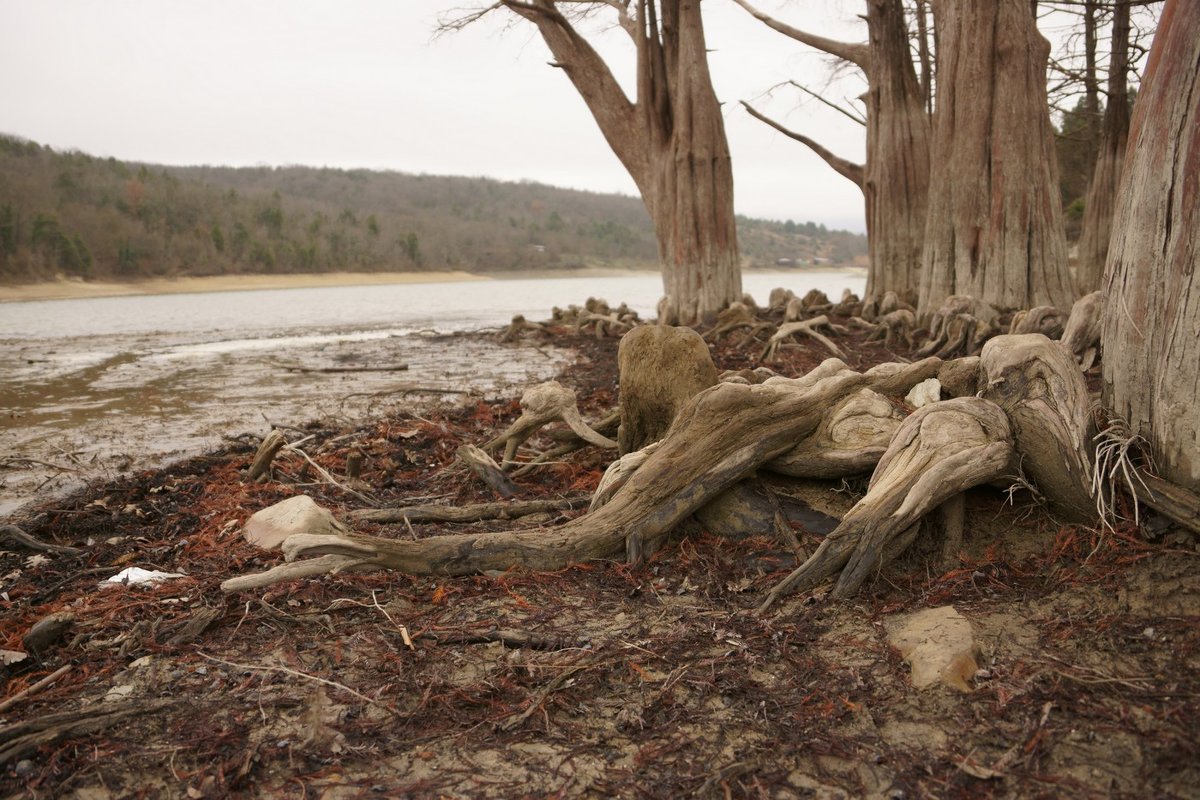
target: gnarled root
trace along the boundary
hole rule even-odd
[[[1012,319],[1008,333],[1013,334],[1041,333],[1051,339],[1059,339],[1063,332],[1064,320],[1060,311],[1052,306],[1039,306],[1032,309],[1017,312]]]
[[[816,430],[788,452],[766,463],[765,469],[792,477],[835,478],[866,473],[876,466],[904,419],[904,413],[886,398],[874,391],[863,389],[846,398],[823,417]]]
[[[503,466],[508,467],[514,463],[514,458],[519,447],[543,426],[555,421],[564,421],[571,430],[586,442],[605,448],[616,449],[616,443],[587,426],[578,411],[575,393],[556,381],[550,381],[529,389],[523,394],[520,403],[524,413],[502,434],[484,445],[483,450],[490,453],[503,444],[504,448]]]
[[[701,392],[681,409],[666,438],[606,504],[594,512],[554,528],[439,536],[415,542],[359,536],[313,537],[299,534],[284,541],[283,549],[289,560],[322,555],[339,555],[355,560],[355,565],[397,569],[413,574],[471,574],[488,570],[504,570],[516,565],[536,570],[552,570],[590,559],[611,557],[626,550],[626,537],[635,537],[644,552],[653,552],[680,522],[762,464],[782,454],[816,429],[827,408],[861,388],[901,392],[936,373],[941,363],[933,360],[858,373],[833,360],[818,368],[821,375],[794,381],[772,380],[757,386],[723,383]]]
[[[980,357],[986,383],[981,395],[1001,406],[1011,421],[1023,471],[1055,510],[1069,522],[1091,523],[1098,519],[1096,505],[1091,493],[1091,442],[1092,434],[1088,394],[1082,373],[1067,351],[1041,334],[997,336],[986,344]]]
[[[817,331],[818,327],[824,326],[833,327],[827,316],[822,314],[811,319],[798,322],[789,322],[783,325],[772,335],[763,351],[760,355],[759,360],[765,362],[773,360],[781,344],[795,334],[802,333],[814,339],[823,345],[838,358],[845,358],[845,354],[828,338]]]
[[[523,315],[518,314],[512,317],[510,324],[498,335],[501,342],[511,342],[519,339],[522,334],[527,331],[541,334],[546,332],[546,327],[541,323],[527,321]]]
[[[885,347],[892,347],[901,338],[910,348],[914,345],[912,333],[916,323],[914,312],[906,309],[898,309],[882,316],[878,320],[871,335],[867,337],[867,341],[876,341],[883,338]]]
[[[1102,292],[1095,291],[1077,300],[1073,305],[1060,341],[1061,345],[1071,353],[1084,371],[1088,370],[1095,362],[1099,353],[1101,334],[1104,319],[1106,298]]]
[[[920,408],[904,421],[874,472],[867,495],[849,511],[835,531],[830,534],[811,557],[773,589],[759,609],[764,611],[784,594],[811,589],[841,571],[833,592],[836,597],[853,594],[873,571],[900,552],[901,547],[888,547],[895,542],[906,546],[917,533],[913,529],[923,516],[960,492],[999,477],[1012,469],[1014,454],[1010,426],[1002,408],[991,402],[976,398],[957,398]]]

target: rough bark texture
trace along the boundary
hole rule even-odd
[[[1200,486],[1200,311],[1200,284],[1195,277],[1200,256],[1200,2],[1168,2],[1158,29],[1131,124],[1130,141],[1106,271],[1107,293],[1111,299],[1103,330],[1105,405],[1148,441],[1160,475],[1193,490]]]
[[[1129,5],[1119,2],[1113,8],[1112,39],[1108,85],[1108,98],[1094,172],[1086,196],[1078,253],[1076,288],[1081,293],[1088,293],[1101,288],[1111,234],[1114,211],[1127,147],[1130,119],[1127,82],[1130,30]]]
[[[501,0],[501,4],[536,24],[544,40],[588,106],[608,142],[637,185],[656,229],[667,304],[665,321],[687,325],[712,316],[742,295],[733,200],[732,164],[720,108],[711,84],[699,0],[639,0],[635,15],[620,11],[620,25],[632,36],[637,48],[637,100],[629,101],[606,64],[552,0]]]
[[[863,186],[870,261],[865,295],[871,298],[892,291],[910,302],[917,299],[930,178],[930,121],[925,112],[922,91],[913,67],[901,0],[867,0],[870,58],[867,73],[867,154]]]
[[[618,452],[622,455],[638,450],[663,437],[680,409],[697,394],[717,383],[717,372],[707,346],[701,336],[689,328],[650,325],[638,327],[622,338],[618,351],[621,422],[618,434]]]
[[[1068,269],[1052,129],[1046,99],[1046,66],[1050,46],[1037,31],[1026,0],[942,0],[934,7],[938,39],[937,112],[935,116],[929,210],[923,257],[919,311],[923,315],[938,307],[948,295],[965,294],[1005,310],[1047,305],[1069,308],[1074,296]]]
[[[986,381],[981,396],[998,404],[1008,416],[1017,450],[1021,455],[1021,468],[1054,511],[1070,522],[1093,523],[1099,515],[1091,493],[1091,430],[1088,392],[1079,366],[1067,351],[1041,334],[996,336],[984,346],[980,359]]]

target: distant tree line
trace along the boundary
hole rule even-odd
[[[84,278],[132,279],[151,276],[464,269],[482,271],[593,266],[657,266],[658,246],[643,204],[635,198],[484,179],[296,167],[277,168],[161,167],[54,150],[16,137],[0,135],[0,279],[20,281],[65,276]],[[765,266],[784,258],[801,262],[818,258],[849,264],[866,252],[865,237],[808,222],[775,222],[738,217],[746,263]]]

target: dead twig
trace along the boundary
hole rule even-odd
[[[345,691],[371,705],[379,708],[394,716],[401,716],[397,710],[386,704],[371,698],[341,683],[282,666],[243,664],[229,661],[212,656],[202,652],[197,652],[200,656],[210,661],[238,669],[262,672],[277,672]]]

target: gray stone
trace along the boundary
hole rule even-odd
[[[350,532],[348,528],[337,521],[329,511],[319,506],[308,495],[299,495],[261,510],[250,517],[242,529],[242,533],[247,542],[266,550],[278,549],[282,542],[293,534],[342,535]]]

